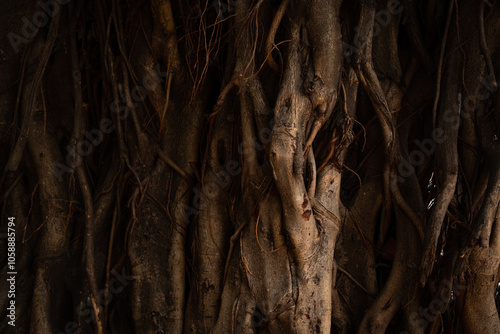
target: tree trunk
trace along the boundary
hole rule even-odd
[[[0,126],[4,150],[0,153],[2,218],[0,223],[2,280],[0,332],[11,333],[500,333],[498,298],[500,254],[500,115],[500,99],[496,77],[500,75],[500,5],[496,1],[324,0],[102,1],[94,2],[53,0],[14,6],[5,2],[0,17],[3,40],[0,50]]]

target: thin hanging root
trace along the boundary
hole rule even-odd
[[[120,157],[135,177],[139,185],[140,191],[143,194],[142,184],[140,178],[135,169],[131,166],[124,139],[122,126],[120,119],[115,112],[117,134],[119,147]],[[107,73],[110,79],[112,88],[112,93],[115,101],[119,101],[118,86],[116,75],[114,71],[114,66],[113,55],[110,47],[108,44],[106,51],[106,60],[105,64],[107,67]]]
[[[136,133],[139,149],[140,152],[143,152],[147,141],[146,137],[142,131],[141,127],[135,108],[131,95],[129,83],[129,74],[125,66],[124,62],[121,62],[122,67],[123,79],[123,84],[125,97],[128,109],[129,109],[132,119]]]
[[[231,236],[230,241],[230,245],[224,271],[224,282],[226,279],[227,275],[229,266],[231,259],[232,254],[236,240],[239,238],[242,231],[248,224],[249,223],[251,218],[255,213],[259,204],[263,197],[267,192],[272,182],[273,181],[269,181],[263,190],[253,209],[249,219],[242,223],[240,225],[233,235]]]
[[[447,19],[445,27],[444,34],[442,41],[437,71],[436,88],[436,92],[432,111],[433,123],[433,128],[437,127],[436,126],[437,118],[437,111],[440,94],[441,83],[442,77],[442,72],[445,52],[446,48],[446,44],[451,20],[453,14],[454,0],[450,0],[447,16]]]
[[[369,96],[375,109],[383,134],[386,153],[386,160],[384,164],[384,177],[383,188],[385,201],[384,208],[385,216],[381,224],[382,233],[388,228],[392,209],[392,197],[391,192],[397,188],[397,182],[395,188],[391,189],[391,164],[395,154],[394,150],[395,148],[394,141],[395,127],[389,107],[379,81],[373,69],[372,55],[373,24],[375,16],[375,11],[374,7],[363,3],[360,19],[360,40],[362,47],[355,60],[355,68],[357,76]]]
[[[495,74],[490,52],[486,41],[484,23],[484,9],[486,0],[479,0],[479,19],[478,19],[480,39],[480,45],[481,51],[485,59],[488,68],[489,74],[490,72],[491,85],[496,92],[497,88],[497,83],[495,78]],[[492,5],[488,3],[488,5]]]
[[[336,143],[337,139],[333,139],[330,144],[330,149],[328,154],[324,161],[317,170],[316,174],[317,173],[319,173],[325,166],[329,164],[330,160],[333,156],[335,151]],[[335,129],[334,130],[335,132]]]
[[[238,86],[239,84],[237,78],[233,77],[229,83],[224,87],[219,95],[216,105],[214,107],[214,112],[208,115],[208,118],[212,118],[215,117],[220,110],[223,105],[225,101],[226,97],[233,87]]]
[[[319,131],[323,125],[330,117],[333,111],[335,105],[336,99],[336,94],[332,94],[331,98],[328,104],[326,112],[322,113],[320,113],[319,118],[314,121],[312,130],[307,141],[306,142],[304,150],[304,154],[308,154],[307,153]]]
[[[230,241],[230,245],[226,262],[224,272],[224,283],[226,281],[229,266],[232,254],[234,249],[234,245],[236,241],[239,237],[241,232],[248,224],[248,219],[246,222],[242,223],[232,236],[231,235]]]
[[[394,201],[399,207],[407,216],[410,220],[416,229],[419,235],[421,241],[423,242],[425,235],[421,224],[421,220],[414,211],[408,204],[404,199],[401,193],[397,184],[397,179],[395,171],[391,174],[391,190],[393,197]]]
[[[386,160],[384,168],[384,194],[387,199],[392,199],[409,218],[417,230],[422,241],[424,234],[419,218],[401,195],[397,182],[396,173],[393,167],[397,161],[397,155],[398,147],[395,138],[396,129],[391,111],[386,98],[374,69],[371,56],[372,52],[373,25],[375,14],[375,9],[371,6],[363,5],[360,20],[360,39],[362,47],[357,57],[355,67],[357,75],[364,87],[374,107],[380,122],[384,138],[386,153]],[[390,208],[388,203],[386,209]],[[386,212],[387,216],[390,213]]]
[[[191,177],[185,172],[172,160],[171,160],[165,152],[160,150],[158,153],[158,155],[162,161],[166,163],[174,170],[180,175],[181,175],[188,184],[191,184],[193,178]]]
[[[106,267],[105,291],[104,296],[105,303],[104,310],[104,323],[108,325],[109,295],[109,285],[111,272],[111,268],[112,254],[115,236],[116,232],[116,228],[118,216],[119,204],[118,200],[113,213],[111,224],[111,228],[107,254]]]
[[[95,302],[98,295],[98,289],[95,274],[95,261],[94,247],[95,232],[94,228],[95,222],[94,215],[93,200],[89,184],[84,165],[80,163],[76,168],[76,173],[80,186],[84,200],[85,214],[84,254],[84,262],[88,283],[90,288],[92,304],[96,320],[97,330],[98,334],[104,333],[103,314],[100,306]],[[75,106],[74,127],[71,142],[75,146],[85,128],[82,98],[81,76],[77,51],[76,40],[76,35],[73,35],[70,42],[70,51],[72,63],[72,71],[75,102]],[[76,152],[76,148],[72,151]]]
[[[348,278],[357,286],[364,292],[371,297],[375,299],[377,297],[374,295],[366,288],[360,283],[347,271],[340,266],[338,264],[336,260],[334,258],[333,262],[334,270],[335,273],[335,268],[342,273]]]
[[[163,110],[161,115],[160,116],[160,123],[158,133],[158,139],[162,138],[161,137],[162,132],[166,114],[169,103],[170,98],[171,86],[173,76],[170,72],[170,56],[168,64],[167,69],[168,78],[166,86],[166,96]]]
[[[367,56],[370,60],[363,67],[357,66],[357,75],[371,99],[377,113],[384,137],[385,148],[386,152],[386,160],[384,166],[384,179],[383,186],[385,202],[384,206],[385,212],[385,216],[380,227],[383,229],[387,229],[390,223],[390,219],[392,208],[392,199],[391,192],[395,188],[391,189],[391,161],[394,154],[394,138],[395,128],[386,100],[376,76],[373,72],[371,60],[371,56]],[[370,55],[371,53],[371,41],[370,43]]]
[[[18,182],[22,179],[23,175],[23,173],[20,173],[9,187],[5,192],[0,199],[0,202],[5,202],[8,198],[10,194],[14,189]]]
[[[279,7],[270,27],[270,31],[267,38],[266,43],[266,61],[273,71],[279,72],[280,69],[278,65],[274,60],[272,56],[272,52],[275,47],[274,42],[276,33],[280,23],[287,8],[290,0],[283,0]]]
[[[243,247],[241,233],[239,238],[240,244],[240,251],[241,259],[243,263],[244,264],[246,269],[249,273],[251,275],[253,275],[249,268],[246,260],[243,254]]]

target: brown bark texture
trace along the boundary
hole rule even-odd
[[[234,333],[418,333],[500,333],[498,285],[500,280],[500,95],[495,77],[500,77],[500,1],[494,0],[96,0],[0,1],[0,206],[0,298],[0,333],[167,333],[171,334]]]

